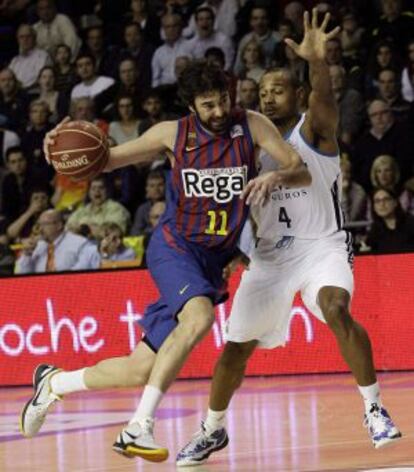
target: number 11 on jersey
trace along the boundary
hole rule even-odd
[[[225,210],[216,211],[211,209],[208,213],[209,221],[208,227],[205,231],[205,234],[211,235],[228,236],[227,222],[228,224],[228,216]],[[217,222],[219,227],[216,229]]]

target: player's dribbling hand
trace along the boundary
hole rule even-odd
[[[46,134],[43,143],[43,150],[45,158],[49,165],[51,164],[49,154],[49,146],[54,145],[56,141],[54,141],[57,136],[59,132],[59,129],[65,124],[71,120],[72,119],[68,116],[67,116],[50,131]]]
[[[276,171],[272,171],[261,175],[249,181],[245,187],[242,193],[240,198],[245,199],[247,205],[260,205],[264,204],[272,192],[277,186],[282,184],[282,177],[280,172]]]

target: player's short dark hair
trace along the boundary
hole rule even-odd
[[[213,64],[210,64],[204,59],[192,61],[185,67],[178,80],[178,84],[179,94],[183,101],[188,105],[194,105],[195,97],[211,92],[216,91],[223,92],[228,91],[228,81],[224,71],[220,68]]]
[[[10,146],[6,151],[5,157],[5,161],[8,162],[11,154],[18,154],[16,153],[22,154],[25,159],[27,160],[23,150],[21,146]]]
[[[274,67],[265,71],[265,72],[262,77],[262,78],[269,74],[278,73],[278,72],[283,73],[287,75],[289,79],[289,83],[291,84],[293,88],[297,89],[303,86],[304,85],[299,78],[295,72],[291,69],[287,67]]]

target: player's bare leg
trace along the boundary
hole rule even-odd
[[[228,437],[224,426],[225,416],[230,402],[235,392],[240,386],[243,380],[248,360],[256,348],[258,341],[254,340],[246,343],[240,343],[228,342],[215,367],[210,392],[209,403],[209,407],[206,420],[202,422],[200,429],[187,445],[177,455],[176,462],[178,466],[190,466],[204,463],[212,453],[220,450],[226,447],[228,443]]]
[[[104,360],[92,367],[68,372],[63,371],[53,366],[41,365],[36,368],[33,377],[34,393],[31,399],[25,404],[20,417],[20,431],[27,437],[31,437],[37,434],[43,425],[50,407],[63,396],[73,392],[110,388],[132,387],[145,385],[151,371],[155,358],[155,354],[145,343],[140,342],[134,351],[128,356]]]
[[[318,293],[318,301],[325,319],[328,325],[334,334],[343,357],[355,377],[365,405],[365,418],[364,423],[368,428],[373,444],[377,448],[389,443],[401,437],[401,433],[395,426],[386,411],[382,406],[379,387],[376,376],[371,345],[368,335],[364,328],[353,319],[349,311],[350,295],[346,290],[338,287],[323,287]]]
[[[175,379],[188,356],[197,343],[202,340],[209,331],[214,321],[214,308],[210,299],[203,296],[191,298],[178,315],[179,323],[166,339],[159,350],[147,384],[145,388],[138,407],[128,426],[121,431],[114,445],[116,451],[129,457],[136,456],[155,462],[160,462],[168,459],[168,450],[156,444],[153,437],[154,418],[155,412],[164,394]]]

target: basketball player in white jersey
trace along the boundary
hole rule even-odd
[[[365,404],[365,424],[376,449],[402,436],[382,405],[373,362],[370,340],[365,330],[351,316],[349,309],[353,288],[351,237],[342,228],[343,222],[340,208],[341,181],[336,130],[338,114],[331,88],[328,67],[325,61],[325,43],[339,31],[325,32],[329,18],[327,14],[319,27],[315,9],[310,23],[308,12],[304,18],[304,38],[300,45],[286,39],[289,46],[309,64],[311,90],[308,110],[301,115],[298,107],[304,91],[288,69],[280,69],[266,72],[260,83],[260,110],[275,123],[291,145],[298,151],[312,175],[311,187],[300,189],[282,187],[272,192],[266,206],[252,206],[251,211],[257,225],[258,240],[250,255],[250,269],[244,272],[241,283],[236,293],[228,323],[227,344],[216,366],[212,383],[208,413],[201,429],[177,456],[177,464],[181,466],[204,463],[210,454],[225,447],[228,439],[224,424],[225,414],[235,390],[241,385],[247,361],[257,347],[270,349],[285,344],[294,296],[299,290],[305,304],[314,315],[329,326],[337,340],[338,346],[357,383]],[[267,155],[261,155],[263,171],[275,169]]]

